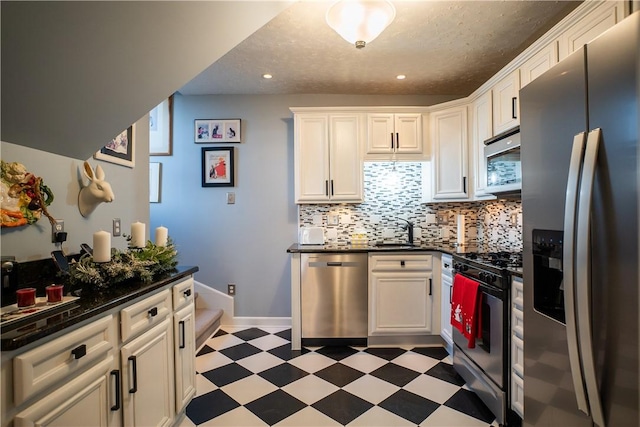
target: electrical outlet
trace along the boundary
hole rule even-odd
[[[337,226],[339,223],[339,216],[337,215],[328,215],[327,220],[327,224],[331,226]]]
[[[233,192],[227,192],[226,194],[226,198],[227,204],[235,204],[235,193]]]
[[[518,222],[518,216],[517,212],[512,212],[510,216],[510,225],[513,226],[517,226]]]
[[[437,216],[437,224],[440,225],[448,225],[448,217],[446,213],[438,213]]]
[[[64,231],[64,220],[60,219],[55,219],[54,225],[52,227],[52,242],[55,243],[62,243],[55,236],[59,233],[63,233]]]
[[[114,237],[117,237],[121,235],[121,219],[119,218],[114,218],[112,222],[112,233]]]
[[[231,283],[229,284],[228,285],[228,295],[234,296],[236,293],[236,285]]]

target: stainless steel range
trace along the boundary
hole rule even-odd
[[[481,295],[481,321],[480,336],[474,348],[468,348],[468,341],[458,329],[453,328],[454,353],[454,368],[465,380],[470,387],[495,415],[499,424],[506,424],[508,401],[508,381],[509,339],[510,275],[507,268],[519,268],[522,264],[522,253],[494,252],[486,253],[453,254],[453,265],[455,274],[461,274],[478,282]]]

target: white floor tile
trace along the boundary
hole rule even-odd
[[[453,364],[452,360],[451,355],[446,356],[443,360],[440,360],[444,363],[448,363],[447,364],[451,365]]]
[[[195,381],[196,389],[196,397],[206,394],[219,388],[213,383],[203,376],[197,373]]]
[[[382,380],[370,375],[364,375],[351,383],[343,387],[344,390],[374,404],[378,404],[391,395],[400,389],[400,387]]]
[[[440,404],[443,404],[461,388],[455,385],[428,375],[421,375],[403,387],[406,390]]]
[[[338,387],[314,375],[308,375],[299,380],[282,387],[283,390],[296,398],[309,405],[314,403],[331,394],[339,389]]]
[[[213,369],[233,363],[233,360],[229,358],[221,353],[217,352],[212,352],[196,357],[195,366],[197,373],[203,373]]]
[[[270,333],[273,334],[289,329],[291,329],[291,326],[259,326],[260,329]]]
[[[311,407],[306,407],[276,424],[274,426],[303,427],[325,427],[340,426],[342,425],[329,417]]]
[[[213,419],[198,425],[198,427],[202,426],[241,427],[250,427],[267,426],[267,424],[243,406],[241,406]]]
[[[257,375],[252,375],[222,387],[221,390],[223,391],[239,403],[244,405],[276,390],[278,388],[268,381]]]
[[[358,370],[362,372],[369,373],[375,370],[388,363],[388,361],[384,359],[365,352],[360,352],[352,355],[346,358],[341,360],[340,363],[344,364]]]
[[[267,335],[262,337],[248,341],[252,345],[264,351],[272,349],[289,343],[290,341],[274,335]]]
[[[218,351],[227,348],[240,344],[244,343],[245,341],[231,334],[227,334],[211,338],[206,341],[206,345]]]
[[[393,359],[393,363],[418,372],[423,373],[427,371],[440,362],[435,359],[416,353],[409,351]]]
[[[306,371],[306,372],[313,373],[325,368],[335,363],[335,360],[321,354],[313,352],[309,352],[304,354],[289,361],[289,363],[297,367]]]
[[[182,419],[178,425],[176,426],[181,427],[196,427],[196,426],[185,414]]]
[[[435,411],[425,420],[418,426],[423,427],[487,427],[487,423],[445,406],[441,406]]]
[[[389,427],[414,426],[415,424],[382,408],[375,406],[347,425],[350,426],[377,427]]]
[[[261,352],[245,358],[238,360],[236,363],[248,369],[254,373],[258,373],[284,363],[283,360],[269,353],[265,352]]]

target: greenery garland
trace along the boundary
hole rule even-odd
[[[72,261],[69,265],[69,282],[72,286],[85,285],[92,285],[93,288],[102,289],[131,280],[147,283],[153,281],[154,277],[172,270],[177,266],[177,251],[170,237],[166,246],[157,246],[149,240],[144,248],[129,248],[124,252],[115,248],[111,249],[111,261],[103,263],[94,262],[92,254],[85,254],[77,261]]]

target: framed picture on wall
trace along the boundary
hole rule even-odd
[[[150,203],[160,203],[161,199],[161,180],[162,164],[158,162],[149,162],[149,170],[150,174],[149,179],[149,189],[150,193],[149,198]]]
[[[194,122],[194,143],[241,143],[241,119],[196,119]]]
[[[114,138],[101,149],[93,155],[95,159],[113,163],[132,168],[135,166],[134,124],[126,130],[122,132]]]
[[[202,187],[233,187],[235,170],[234,165],[234,147],[206,147],[202,149]]]
[[[173,95],[150,111],[149,116],[149,156],[168,156],[172,155],[173,102]]]

